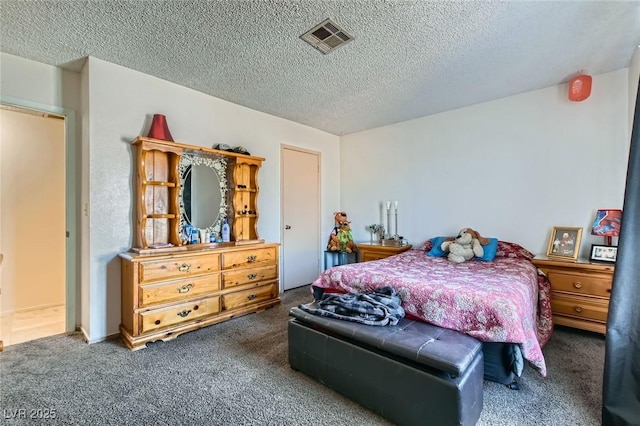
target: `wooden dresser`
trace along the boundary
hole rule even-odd
[[[580,261],[573,263],[558,261],[536,256],[533,260],[534,265],[544,272],[550,281],[552,290],[551,299],[553,318],[554,324],[562,325],[605,334],[606,330],[606,323],[614,269],[614,265],[589,263],[588,261]]]
[[[279,243],[264,243],[258,233],[258,173],[264,158],[139,136],[133,141],[135,178],[134,191],[133,246],[130,251],[121,254],[121,337],[129,349],[141,349],[151,341],[172,339],[183,333],[249,313],[260,311],[279,304]],[[223,221],[231,226],[230,241],[223,241],[220,231]],[[190,227],[197,228],[195,239]]]
[[[374,243],[357,243],[359,262],[363,262],[387,258],[387,257],[401,253],[412,248],[412,245],[396,246],[391,246]]]
[[[120,329],[125,344],[131,349],[138,349],[155,340],[170,340],[185,332],[220,322],[241,315],[262,310],[280,303],[278,280],[278,244],[259,244],[249,246],[155,255],[140,255],[133,253],[122,253],[122,296],[121,300],[122,318]]]

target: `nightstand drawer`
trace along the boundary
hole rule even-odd
[[[396,255],[411,249],[412,245],[394,246],[389,246],[373,243],[360,243],[358,246],[358,262],[364,262],[384,259],[391,256]]]
[[[609,298],[611,291],[611,277],[601,276],[576,272],[571,273],[552,270],[546,274],[551,282],[554,291],[562,291]]]
[[[553,314],[564,315],[606,323],[608,311],[608,300],[602,299],[597,299],[553,293],[551,302]]]

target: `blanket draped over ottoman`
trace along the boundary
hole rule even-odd
[[[384,326],[397,324],[399,319],[404,317],[405,312],[401,305],[402,301],[393,288],[387,285],[370,292],[339,294],[325,293],[315,305],[299,305],[299,308],[307,312],[317,315],[357,322],[368,325]]]

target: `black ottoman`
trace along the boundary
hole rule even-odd
[[[306,374],[363,406],[400,425],[476,425],[483,406],[483,355],[481,342],[464,334],[425,323],[403,319],[395,326],[378,327],[313,315],[298,308],[291,308],[288,326],[289,362],[292,368]]]

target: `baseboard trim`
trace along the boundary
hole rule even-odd
[[[89,339],[88,335],[84,329],[82,327],[78,326],[75,330],[81,332],[83,336],[83,340],[88,344],[100,343],[101,342],[115,340],[120,338],[120,333],[116,333],[94,339]]]

